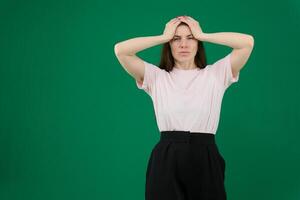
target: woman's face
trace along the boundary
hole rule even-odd
[[[198,46],[198,40],[194,38],[192,34],[188,25],[182,25],[178,26],[175,32],[173,39],[169,42],[174,59],[180,62],[185,61],[194,60],[194,58],[197,52]],[[187,52],[188,53],[183,53],[183,52]]]

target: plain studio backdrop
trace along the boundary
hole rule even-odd
[[[159,131],[156,124],[152,102],[148,95],[136,87],[134,79],[124,70],[114,55],[114,44],[130,38],[163,34],[166,22],[179,15],[189,15],[198,21],[203,31],[207,33],[222,32],[238,32],[253,35],[255,39],[254,49],[245,67],[241,70],[239,82],[231,86],[224,95],[219,125],[216,135],[216,140],[222,154],[226,160],[226,189],[230,200],[251,200],[255,199],[286,200],[300,200],[300,136],[299,125],[300,117],[299,68],[300,3],[296,0],[280,2],[255,0],[242,2],[237,0],[219,1],[153,1],[149,2],[135,1],[110,1],[106,2],[98,0],[74,1],[33,1],[3,0],[0,4],[0,52],[0,191],[0,200],[68,200],[96,199],[115,200],[123,199],[138,200],[144,199],[145,172],[151,150],[159,138]],[[205,42],[208,63],[210,64],[228,54],[232,48]],[[153,64],[159,64],[161,44],[138,53],[141,58]]]

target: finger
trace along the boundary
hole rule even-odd
[[[185,20],[189,19],[185,16],[184,16],[179,19]]]
[[[168,24],[172,24],[176,23],[177,19],[173,19],[169,21]]]
[[[173,23],[177,23],[181,21],[179,19],[175,19],[177,20],[173,21]]]
[[[190,22],[186,19],[183,18],[180,20],[186,23],[188,23]]]
[[[197,21],[191,17],[188,16],[188,19],[191,21]]]
[[[188,21],[189,20],[191,20],[191,18],[187,16],[185,16],[184,19]]]
[[[184,16],[186,20],[192,20],[194,19],[188,16]]]
[[[173,22],[177,20],[177,18],[174,18],[169,21],[169,22]]]

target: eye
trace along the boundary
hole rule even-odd
[[[179,38],[175,38],[172,40],[176,41],[180,39]],[[194,39],[194,37],[190,37],[187,39],[191,40],[189,39]]]

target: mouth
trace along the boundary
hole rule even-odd
[[[191,52],[179,52],[179,54],[186,55],[190,53]]]

